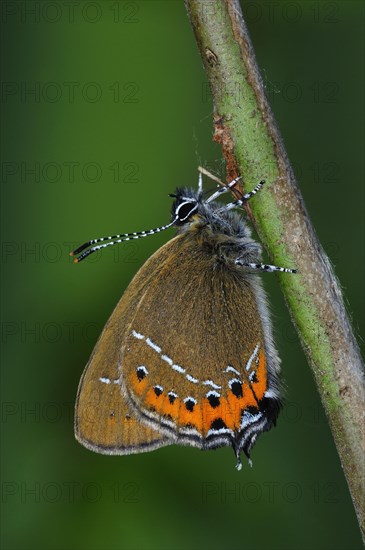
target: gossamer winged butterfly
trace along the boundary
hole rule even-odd
[[[232,446],[237,459],[237,468],[241,469],[240,452],[244,452],[250,462],[250,452],[258,436],[275,425],[281,404],[279,375],[280,361],[273,342],[270,316],[258,273],[262,271],[295,273],[296,270],[261,264],[261,246],[253,240],[245,220],[232,210],[255,195],[263,185],[263,180],[250,192],[225,205],[215,201],[219,196],[235,186],[239,177],[205,199],[202,190],[202,177],[200,172],[198,191],[179,187],[173,196],[172,221],[164,226],[146,231],[91,240],[72,252],[77,263],[97,250],[122,242],[147,236],[175,225],[178,234],[151,256],[136,274],[114,310],[97,343],[79,384],[75,416],[75,434],[78,441],[92,451],[111,455],[137,453],[172,444],[192,445],[201,449],[213,449],[223,446]]]

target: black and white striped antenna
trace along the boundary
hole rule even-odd
[[[173,221],[168,224],[150,230],[116,235],[93,239],[86,242],[70,253],[70,256],[78,256],[74,258],[74,263],[79,263],[91,254],[101,249],[124,242],[149,236],[167,229],[175,224],[178,219],[177,215]],[[97,244],[102,243],[104,244]]]

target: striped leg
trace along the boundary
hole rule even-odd
[[[233,187],[235,186],[237,182],[241,179],[240,176],[236,178],[231,182],[225,186],[221,188],[208,198],[206,202],[209,203],[214,200],[218,197],[224,193],[228,191]]]
[[[224,206],[221,210],[223,211],[227,211],[232,209],[238,206],[241,206],[244,202],[248,200],[252,197],[262,188],[265,183],[265,180],[261,180],[257,186],[250,192],[243,195],[241,199],[238,199]]]
[[[198,169],[201,175],[203,173],[215,181],[221,184],[223,187],[221,188],[208,198],[206,202],[209,203],[211,202],[234,187],[241,178],[241,176],[239,176],[229,183],[224,185],[220,180],[203,168],[199,167]],[[243,204],[243,202],[249,200],[253,196],[261,189],[265,182],[265,180],[261,180],[259,184],[250,192],[245,194],[240,198],[226,205],[221,209],[228,210],[234,208]]]
[[[238,265],[252,269],[260,271],[272,272],[276,271],[288,273],[297,273],[297,269],[285,268],[276,266],[268,264],[260,264],[244,262],[242,259],[238,258],[235,260],[235,264]]]

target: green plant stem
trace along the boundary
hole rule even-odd
[[[364,427],[365,394],[364,371],[359,349],[345,308],[340,288],[329,261],[316,236],[299,190],[274,118],[264,92],[264,87],[238,0],[184,0],[187,9],[211,88],[214,107],[214,140],[221,143],[227,166],[227,173],[230,180],[240,173],[252,186],[264,177],[268,183],[259,200],[251,202],[248,212],[273,263],[287,267],[296,267],[299,272],[296,276],[279,275],[283,292],[315,379],[330,425],[355,508],[363,537],[365,537],[365,450]]]

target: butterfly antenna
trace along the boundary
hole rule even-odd
[[[74,263],[79,263],[91,254],[98,251],[98,250],[124,242],[149,236],[167,229],[174,225],[178,219],[177,215],[173,221],[168,224],[150,230],[116,235],[98,238],[86,242],[70,253],[70,256],[78,256],[74,258]],[[104,244],[97,244],[102,243]]]

